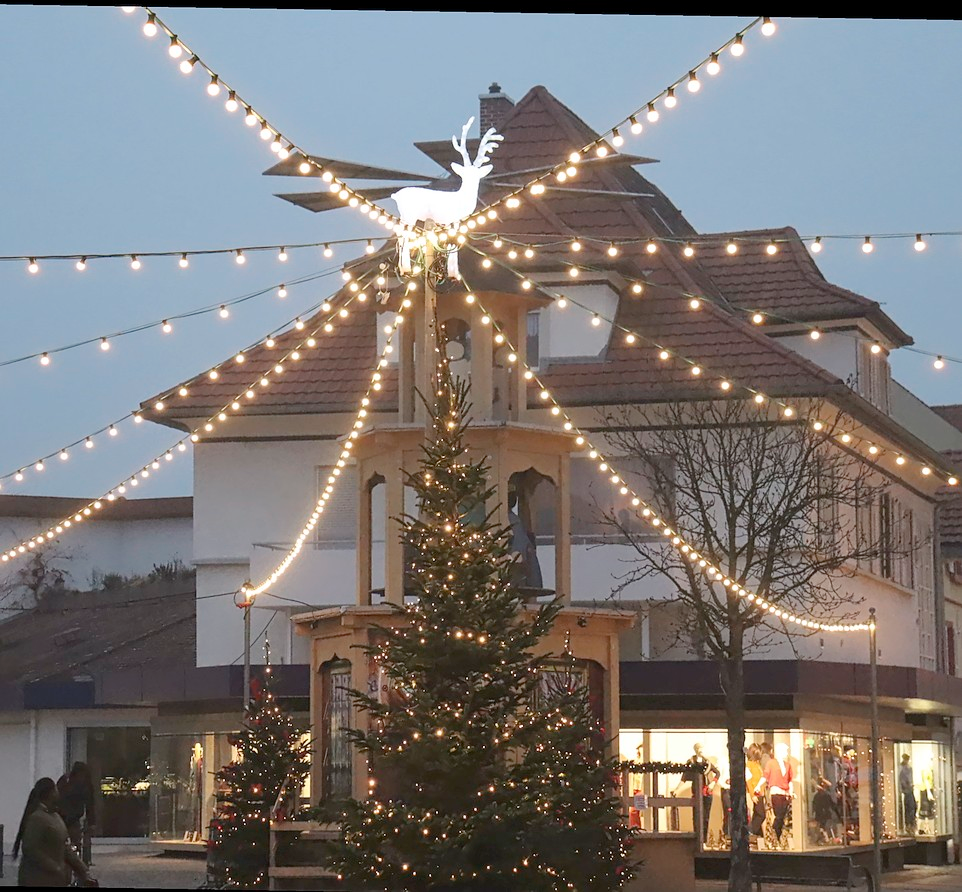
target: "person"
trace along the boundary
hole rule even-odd
[[[18,885],[32,887],[66,887],[70,884],[72,873],[76,875],[82,885],[93,885],[86,866],[69,843],[67,828],[57,809],[59,797],[56,783],[48,776],[38,780],[29,794],[13,847],[14,858],[22,855],[18,872]]]
[[[756,839],[752,841],[757,845],[757,839],[761,834],[766,815],[765,799],[761,789],[761,782],[763,778],[763,770],[761,764],[762,749],[755,743],[751,743],[746,749],[746,789],[748,809],[750,815],[749,834]]]
[[[59,811],[65,822],[71,842],[76,849],[81,852],[84,861],[89,867],[90,861],[90,828],[95,823],[94,814],[94,787],[89,768],[83,761],[75,761],[68,775],[63,775],[57,783],[59,795]]]
[[[702,824],[701,832],[703,843],[707,840],[708,828],[712,798],[712,786],[721,774],[718,770],[703,754],[703,747],[701,743],[695,743],[693,747],[693,755],[686,761],[687,769],[681,774],[681,779],[670,795],[675,796],[686,783],[690,784],[692,800],[701,795]]]
[[[914,834],[916,829],[917,802],[915,797],[913,772],[910,762],[910,756],[907,752],[902,754],[899,772],[899,789],[902,797],[904,816],[904,827],[907,832]]]
[[[813,813],[819,828],[820,842],[824,844],[832,844],[842,842],[838,836],[838,828],[841,818],[838,812],[836,800],[832,792],[832,784],[828,779],[820,777],[817,782],[817,789],[812,799]]]

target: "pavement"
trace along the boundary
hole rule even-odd
[[[199,889],[205,880],[205,859],[196,856],[159,854],[139,849],[98,853],[95,848],[92,873],[104,888],[183,889]],[[962,864],[941,867],[909,866],[898,872],[884,875],[881,892],[962,892]],[[763,886],[764,892],[829,892],[829,887],[795,886]],[[4,875],[0,882],[0,886],[16,886],[17,864],[7,856],[4,860]],[[718,881],[699,881],[696,885],[697,892],[726,892],[726,883]]]
[[[908,866],[897,872],[884,874],[881,892],[940,892],[962,892],[962,864],[938,867],[918,866]],[[806,886],[767,886],[763,884],[763,892],[824,892],[835,892],[835,888]],[[724,892],[727,888],[726,882],[700,881],[696,883],[697,892]]]
[[[184,855],[172,856],[149,852],[138,847],[133,851],[99,853],[94,848],[91,872],[103,888],[182,889],[197,889],[204,883],[206,866],[204,857]],[[0,886],[17,886],[17,862],[12,862],[8,853],[4,859],[4,875],[0,882]]]

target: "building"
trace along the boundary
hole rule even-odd
[[[776,400],[820,401],[844,414],[878,478],[889,483],[888,496],[860,519],[887,543],[878,557],[853,568],[849,594],[878,610],[885,840],[888,859],[945,857],[947,840],[958,833],[952,731],[962,705],[962,682],[947,672],[952,651],[942,633],[949,609],[939,553],[939,507],[945,474],[956,473],[945,452],[962,449],[962,433],[891,378],[888,354],[913,342],[875,301],[828,283],[793,228],[700,234],[658,188],[634,168],[652,161],[608,148],[607,155],[583,158],[575,178],[549,182],[544,195],[500,216],[495,225],[506,242],[491,270],[469,249],[461,250],[462,285],[438,296],[439,307],[463,300],[466,284],[501,302],[519,351],[579,427],[598,427],[598,411],[621,404],[646,405],[717,398],[719,376]],[[190,382],[189,395],[156,412],[153,399],[143,402],[145,417],[181,430],[194,430],[264,374],[270,386],[195,446],[196,656],[200,667],[224,666],[236,658],[243,637],[242,612],[215,594],[267,579],[288,552],[328,485],[334,494],[288,570],[258,597],[253,635],[268,630],[282,662],[305,666],[311,654],[288,620],[298,613],[353,603],[358,584],[374,593],[399,585],[389,525],[370,523],[404,496],[361,478],[356,464],[336,465],[386,338],[378,321],[393,297],[360,302],[347,285],[331,304],[350,302],[350,313],[325,332],[328,310],[305,322],[319,344],[290,359],[305,335],[294,329],[218,368],[218,378]],[[796,770],[787,847],[799,851],[814,848],[812,801],[818,776],[833,776],[844,791],[845,844],[869,843],[867,641],[861,632],[782,639],[747,668],[750,740],[786,745]],[[670,646],[656,619],[668,591],[651,579],[619,592],[620,603],[638,612],[639,622],[621,641],[621,745],[626,755],[683,762],[698,743],[705,755],[723,763],[726,739],[717,669],[686,646]],[[570,538],[571,601],[589,604],[608,599],[628,547],[601,526],[592,507],[600,496],[593,462],[576,451],[570,458],[567,513],[537,512],[539,487],[552,504],[562,480],[516,480],[516,492],[528,485],[528,514],[545,588],[554,589],[567,559],[555,545]],[[543,87],[534,87],[516,104],[494,87],[481,98],[481,116],[504,134],[484,196],[501,197],[535,172],[551,170],[575,148],[593,144],[598,135]],[[448,354],[470,374],[487,418],[542,428],[558,425],[538,391],[524,382],[504,349],[472,325],[474,309],[448,315]],[[409,416],[402,360],[387,363],[362,423],[364,430],[395,427]],[[907,755],[920,819],[911,828],[896,772]],[[281,196],[310,211],[325,211],[338,203],[326,189]],[[444,170],[457,157],[448,140],[416,144]],[[384,261],[390,279],[390,248],[348,266],[360,282]],[[518,316],[523,278],[571,301],[528,300]],[[540,245],[534,256],[510,258],[511,242]],[[479,378],[474,360],[491,349],[494,365]],[[647,350],[626,341],[625,332],[644,334]],[[296,176],[293,160],[268,172]],[[649,830],[659,818],[651,808],[639,820]],[[695,360],[712,374],[692,375]],[[640,298],[631,283],[648,282]]]

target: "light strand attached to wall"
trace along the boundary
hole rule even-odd
[[[328,477],[325,486],[310,515],[298,534],[293,545],[276,567],[258,584],[245,584],[240,591],[248,601],[264,592],[283,575],[300,554],[304,544],[319,522],[332,495],[341,472],[352,456],[353,444],[366,424],[372,392],[380,390],[382,385],[382,371],[388,364],[388,356],[393,350],[393,339],[404,319],[403,311],[410,307],[412,301],[405,296],[392,324],[385,325],[386,341],[365,392],[361,400],[350,431],[343,441],[343,446],[335,466]]]
[[[300,350],[315,348],[318,343],[314,336],[322,331],[328,334],[334,333],[334,320],[349,318],[349,303],[361,300],[360,291],[351,293],[347,301],[337,310],[331,305],[329,315],[283,355],[271,370],[266,371],[213,414],[166,450],[99,498],[91,501],[86,506],[40,533],[4,551],[0,556],[0,561],[7,562],[30,552],[46,544],[104,508],[104,502],[110,503],[126,493],[128,482],[131,487],[138,486],[141,479],[148,479],[153,471],[159,471],[163,466],[160,460],[173,461],[175,451],[180,452],[186,451],[188,442],[198,443],[204,435],[212,433],[218,424],[226,422],[230,416],[227,412],[238,413],[243,407],[242,400],[252,401],[257,395],[257,386],[265,390],[269,385],[272,377],[282,374],[286,370],[285,362],[297,362],[301,357]]]
[[[471,214],[462,225],[462,233],[483,223],[485,212],[503,206],[510,210],[520,208],[522,195],[535,198],[546,193],[546,181],[553,180],[561,184],[577,177],[579,164],[588,156],[604,158],[621,148],[625,141],[624,132],[638,137],[643,131],[642,117],[651,125],[660,119],[661,109],[670,110],[677,106],[679,92],[698,93],[703,82],[698,78],[699,73],[707,74],[709,79],[714,78],[721,70],[721,57],[727,49],[735,59],[744,54],[744,37],[758,25],[763,35],[770,36],[775,33],[775,25],[769,17],[757,17],[709,55],[632,113],[551,168],[495,201],[488,204]]]
[[[623,334],[625,345],[631,347],[643,342],[658,351],[659,362],[675,360],[687,366],[692,377],[702,380],[716,378],[721,395],[731,397],[737,389],[750,395],[753,401],[760,406],[770,404],[778,407],[783,419],[798,418],[798,408],[787,400],[766,395],[761,389],[714,370],[709,366],[632,329],[568,296],[540,283],[536,283],[498,258],[492,258],[472,245],[471,250],[518,278],[524,290],[538,292],[550,298],[560,310],[570,303],[589,314],[590,324],[599,325],[604,322]],[[898,477],[910,460],[905,453],[887,449],[870,440],[844,430],[833,435],[840,445],[876,465],[884,456],[892,456],[895,467],[887,470]],[[953,471],[913,458],[918,467],[920,475],[925,478],[934,477],[941,478],[950,486],[958,486],[959,479]],[[817,418],[812,420],[817,432],[829,426],[827,422]],[[655,286],[673,290],[672,286]],[[699,299],[692,298],[693,303]]]
[[[393,231],[401,222],[396,216],[350,187],[322,164],[288,138],[263,115],[257,111],[195,52],[149,7],[121,7],[124,12],[132,13],[138,8],[146,11],[147,19],[143,26],[143,34],[150,39],[161,32],[169,39],[168,53],[172,59],[179,60],[180,71],[188,76],[199,68],[209,79],[206,91],[212,99],[226,93],[225,109],[231,114],[243,111],[243,119],[250,129],[256,128],[262,141],[269,144],[271,150],[279,160],[293,159],[298,161],[298,171],[304,175],[319,175],[329,187],[347,206],[358,210],[371,220]]]
[[[32,275],[38,275],[43,269],[42,264],[49,262],[73,262],[77,272],[87,271],[95,261],[118,260],[126,261],[134,272],[145,270],[144,260],[163,258],[176,259],[179,270],[191,269],[190,261],[195,258],[209,256],[231,256],[236,266],[245,266],[250,256],[270,252],[274,254],[277,261],[283,264],[289,260],[291,252],[298,252],[308,249],[321,249],[326,260],[333,258],[335,246],[366,243],[369,254],[374,252],[373,240],[365,237],[292,244],[252,245],[239,245],[227,248],[159,251],[88,252],[84,253],[50,254],[39,253],[10,255],[0,255],[0,263],[9,262],[23,263],[27,272]]]
[[[37,472],[42,472],[46,467],[46,462],[56,458],[65,461],[70,457],[70,450],[82,444],[86,450],[93,449],[101,436],[106,433],[111,440],[120,434],[120,424],[131,419],[136,423],[142,422],[141,410],[137,408],[110,423],[91,431],[87,435],[65,444],[58,449],[37,458],[21,466],[15,471],[11,471],[0,475],[0,484],[12,478],[18,483],[23,482],[32,469]],[[290,326],[295,325],[300,321],[301,315],[308,316],[320,309],[334,297],[332,294],[330,298],[306,308],[301,314],[284,322],[250,344],[233,354],[234,359],[279,334]],[[189,388],[204,378],[210,378],[212,372],[217,372],[228,363],[218,364],[182,382],[170,390],[159,395],[155,405],[165,405],[174,398],[188,396]],[[323,273],[304,277],[302,282],[291,282],[292,285],[312,281],[330,273]]]
[[[842,622],[827,623],[802,617],[782,608],[726,576],[717,566],[718,561],[704,555],[687,541],[679,531],[675,530],[643,499],[628,484],[624,477],[615,470],[610,461],[597,447],[560,404],[534,370],[520,359],[517,349],[494,316],[485,309],[481,301],[474,294],[474,302],[510,350],[515,362],[524,369],[523,377],[540,388],[540,398],[565,431],[575,436],[575,444],[587,451],[588,458],[594,461],[609,483],[629,504],[638,516],[661,536],[661,540],[672,547],[712,583],[718,582],[744,600],[778,620],[796,625],[809,631],[836,632],[869,631],[869,624]]]
[[[330,276],[343,268],[338,266],[305,275],[283,282],[279,282],[235,298],[178,313],[168,314],[159,319],[59,346],[0,361],[0,368],[6,367],[37,359],[42,367],[49,368],[53,366],[53,357],[85,346],[98,345],[101,353],[108,353],[114,342],[123,337],[151,330],[157,330],[165,336],[174,332],[174,322],[209,315],[216,313],[220,319],[230,319],[230,309],[266,295],[275,295],[282,300],[288,296],[289,289]]]
[[[867,344],[874,355],[886,351],[880,342],[857,331],[818,325],[770,311],[744,306],[727,300],[723,303],[713,297],[689,291],[679,286],[651,282],[643,277],[636,277],[633,286],[636,294],[640,294],[639,286],[671,291],[688,302],[691,309],[697,309],[703,303],[712,303],[729,312],[733,309],[744,313],[745,318],[757,326],[770,322],[792,326],[808,333],[813,340],[819,340],[825,333]],[[510,245],[506,253],[509,260],[535,260],[538,250],[567,246],[578,257],[586,246],[603,248],[606,257],[617,258],[625,248],[643,244],[654,247],[649,253],[656,253],[661,243],[673,246],[683,244],[682,257],[688,259],[695,255],[692,241],[676,239],[638,239],[613,241],[587,237],[567,238],[541,242],[519,240],[518,235],[474,235],[475,240],[489,241],[494,246]],[[912,346],[905,346],[898,349],[932,358],[934,370],[940,371],[947,363],[962,364],[962,357]],[[557,262],[567,267],[574,280],[584,272],[609,272],[608,268],[597,267],[585,262],[568,261],[556,256]],[[775,257],[782,247],[803,239],[798,239],[756,239],[752,245],[765,245],[765,256]],[[728,256],[736,256],[740,249],[733,240],[711,243],[716,247],[725,246]]]

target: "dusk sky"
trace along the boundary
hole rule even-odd
[[[0,256],[190,250],[384,236],[383,229],[346,210],[316,216],[273,197],[294,182],[260,176],[276,160],[254,131],[207,94],[204,74],[181,75],[163,36],[144,38],[142,10],[128,16],[117,7],[0,7],[0,151],[5,165],[0,190]],[[662,188],[700,232],[791,225],[803,235],[962,231],[961,110],[957,95],[962,38],[960,22],[780,19],[773,38],[751,31],[743,58],[722,57],[723,70],[623,149],[660,160],[640,171]],[[411,143],[457,133],[493,80],[516,101],[539,83],[600,132],[619,122],[747,24],[750,18],[538,15],[159,8],[160,15],[207,63],[297,144],[318,155],[432,173],[438,171]],[[123,260],[92,262],[82,274],[69,262],[48,262],[33,276],[21,261],[0,263],[0,363],[226,301],[305,275],[330,270],[332,275],[291,290],[284,302],[269,293],[236,307],[226,321],[214,313],[179,321],[169,336],[155,328],[114,340],[107,354],[95,343],[57,354],[46,368],[37,359],[0,367],[3,406],[0,475],[7,474],[125,415],[142,400],[247,346],[338,288],[338,265],[352,255],[343,248],[332,262],[308,248],[281,265],[274,254],[251,255],[243,268],[226,256],[196,259],[183,271],[172,258],[147,260],[137,273]],[[923,351],[960,358],[962,236],[930,237],[928,251],[916,254],[910,240],[880,241],[871,257],[862,254],[859,241],[831,241],[817,260],[828,279],[878,301]],[[3,480],[3,492],[98,497],[181,436],[158,425],[126,422],[117,437],[97,436],[95,449],[74,448],[68,461],[51,460],[42,475],[29,470],[23,483]],[[962,402],[962,363],[935,372],[930,356],[898,350],[892,361],[896,377],[928,403]],[[190,457],[178,459],[139,490],[139,497],[191,493]]]

